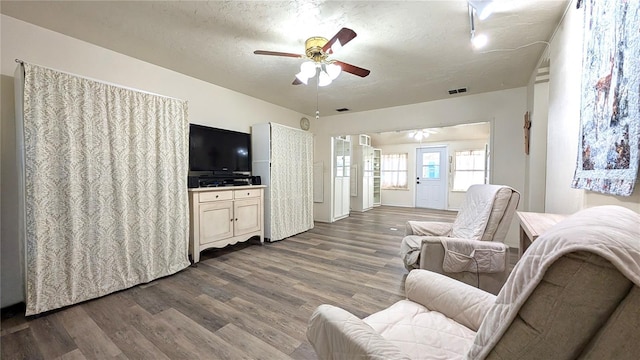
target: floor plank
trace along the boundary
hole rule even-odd
[[[85,311],[83,306],[71,306],[55,314],[59,315],[62,324],[77,346],[86,357],[95,358],[108,358],[115,357],[121,354],[121,350],[114,344],[106,334],[91,318]]]
[[[261,245],[255,240],[220,249],[211,249],[201,253],[201,262],[176,274],[77,305],[29,318],[24,317],[24,306],[2,310],[0,346],[2,359],[86,359],[102,358],[137,359],[209,359],[213,358],[248,359],[316,359],[315,354],[305,335],[308,318],[317,306],[324,303],[338,305],[360,318],[385,308],[404,297],[404,280],[407,274],[397,253],[407,220],[441,221],[452,222],[455,218],[455,212],[381,206],[364,213],[357,212],[335,223],[316,223],[314,229],[280,241]]]

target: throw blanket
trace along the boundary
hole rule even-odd
[[[516,265],[507,282],[497,297],[495,304],[488,312],[478,332],[472,347],[467,355],[467,359],[484,359],[506,331],[529,296],[540,282],[548,268],[558,259],[567,253],[584,250],[594,253],[610,261],[616,268],[636,285],[640,287],[640,215],[630,210],[616,206],[602,206],[584,210],[566,219],[548,231],[535,241]],[[575,228],[580,228],[580,237],[575,236]]]

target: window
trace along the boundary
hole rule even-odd
[[[402,153],[398,154],[383,154],[381,157],[381,189],[408,189],[408,173],[407,169],[408,163],[408,153]]]
[[[428,179],[435,180],[440,179],[440,153],[435,153],[432,152],[428,153],[422,153],[422,179]]]
[[[455,151],[455,166],[453,186],[453,191],[466,191],[470,185],[477,184],[485,184],[485,150],[469,150],[467,151]]]

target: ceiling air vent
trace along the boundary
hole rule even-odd
[[[451,95],[462,93],[466,93],[467,92],[467,88],[466,87],[464,88],[454,89],[448,90],[448,93]]]
[[[338,112],[345,112],[350,110],[347,108],[339,108],[335,110]]]

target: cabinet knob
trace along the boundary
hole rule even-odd
[[[220,197],[218,196],[220,195],[216,195],[216,198]]]
[[[233,218],[232,219],[231,217],[230,222],[233,222]]]
[[[236,221],[238,221],[237,217],[235,220]]]
[[[250,192],[247,192],[247,196],[251,195],[250,194]]]

